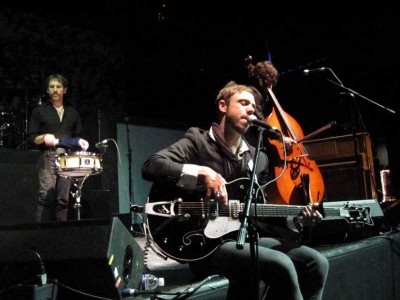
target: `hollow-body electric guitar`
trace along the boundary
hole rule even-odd
[[[181,262],[195,261],[204,258],[214,252],[220,246],[227,241],[236,239],[235,234],[241,226],[241,214],[244,209],[250,179],[242,178],[232,181],[226,185],[229,197],[236,200],[229,200],[227,205],[222,205],[212,200],[205,202],[203,200],[204,192],[188,190],[162,183],[153,183],[144,211],[147,215],[147,221],[148,229],[152,239],[161,252],[167,256]],[[263,204],[263,196],[258,185],[255,185],[254,195],[259,195],[253,198],[257,200],[257,204],[252,204],[250,208],[250,217],[262,218],[267,217],[278,217],[297,216],[304,207],[299,205]],[[321,203],[320,212],[324,217],[335,218],[345,218],[349,223],[369,223],[369,213],[366,208],[346,206],[339,208],[323,208]]]

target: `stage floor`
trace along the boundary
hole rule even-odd
[[[341,242],[327,243],[313,246],[328,257],[331,267],[323,300],[345,300],[364,300],[389,299],[393,300],[400,299],[400,269],[398,250],[400,246],[400,226],[389,232],[383,232],[371,231],[350,235],[347,240]],[[228,285],[228,281],[225,277],[216,276],[202,282],[195,279],[187,264],[181,264],[172,259],[159,257],[153,249],[147,247],[145,261],[149,273],[165,278],[165,287],[159,287],[157,296],[167,299],[172,299],[179,294],[184,295],[191,291],[196,290],[188,299],[225,299]],[[146,245],[146,237],[139,236],[134,238],[143,250]],[[139,295],[128,299],[151,299],[151,295]],[[351,289],[352,285],[358,285],[356,289]]]

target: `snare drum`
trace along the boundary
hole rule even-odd
[[[101,173],[103,169],[102,164],[102,159],[100,155],[92,152],[78,151],[80,152],[73,152],[72,154],[64,153],[56,155],[56,165],[58,169],[58,174],[67,177],[82,177],[91,175],[95,175]]]

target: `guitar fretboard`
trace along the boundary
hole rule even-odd
[[[224,217],[237,217],[239,213],[243,211],[245,207],[245,204],[238,201],[233,201],[231,200],[228,205],[223,205],[211,202],[206,203],[200,202],[186,202],[178,203],[178,210],[177,208],[178,215],[182,215],[187,214],[199,216],[203,215],[206,216],[212,215]],[[279,217],[296,216],[300,213],[304,206],[296,205],[287,205],[265,204],[258,204],[256,205],[252,204],[250,210],[250,215],[261,217]],[[339,208],[324,208],[323,214],[327,217],[337,217],[342,216],[342,210]]]

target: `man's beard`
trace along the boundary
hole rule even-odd
[[[235,121],[231,119],[228,119],[231,126],[235,131],[241,135],[244,135],[247,131],[249,127],[250,126],[246,126],[245,128],[239,125],[237,125]]]

